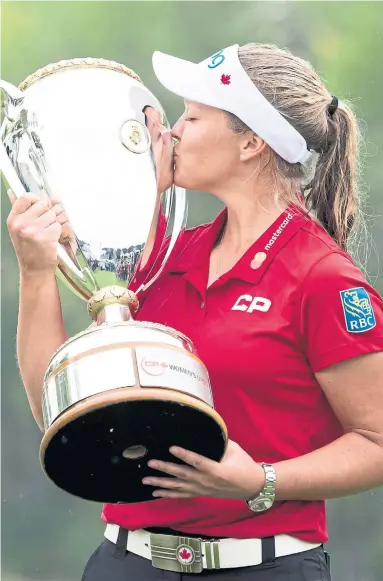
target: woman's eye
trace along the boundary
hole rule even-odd
[[[191,117],[187,117],[186,116],[185,121],[193,121],[197,119],[195,118]]]

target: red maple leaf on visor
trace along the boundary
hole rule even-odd
[[[221,79],[221,83],[225,85],[229,85],[231,82],[231,75],[228,75],[222,74]]]
[[[189,560],[192,555],[191,554],[186,548],[183,548],[182,551],[180,551],[179,555],[181,559],[186,561]]]

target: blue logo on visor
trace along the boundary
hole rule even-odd
[[[211,58],[211,64],[208,65],[208,68],[213,69],[217,68],[219,66],[225,61],[225,56],[222,54],[224,50],[223,48],[222,50],[218,52],[214,55]]]
[[[367,292],[364,288],[360,287],[342,291],[340,292],[344,314],[345,315],[346,327],[348,332],[355,333],[368,331],[376,326],[376,321],[370,298]]]

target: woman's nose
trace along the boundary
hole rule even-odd
[[[182,125],[180,121],[181,120],[178,120],[173,127],[171,131],[172,138],[178,142],[181,138],[182,129]]]
[[[174,142],[177,143],[179,142],[180,138],[178,133],[174,131],[174,127],[171,131],[171,135],[173,139]]]

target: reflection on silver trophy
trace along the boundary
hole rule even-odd
[[[40,454],[45,473],[57,486],[81,498],[102,502],[137,502],[151,499],[153,489],[141,484],[142,478],[153,473],[146,463],[152,458],[175,461],[169,452],[170,445],[179,445],[219,461],[223,454],[227,439],[226,425],[214,409],[207,370],[195,353],[191,341],[176,330],[155,323],[134,321],[131,316],[137,310],[140,291],[147,288],[158,278],[186,222],[186,193],[168,181],[158,145],[158,125],[169,126],[161,105],[133,71],[120,64],[100,59],[87,58],[64,61],[47,66],[28,77],[18,88],[2,80],[4,119],[1,129],[0,161],[4,181],[18,197],[29,191],[60,200],[70,220],[58,246],[58,275],[79,296],[88,302],[88,312],[96,324],[68,340],[52,357],[44,379],[43,406],[45,429]],[[129,288],[141,259],[149,257],[155,265],[155,275],[149,270],[137,297]]]

